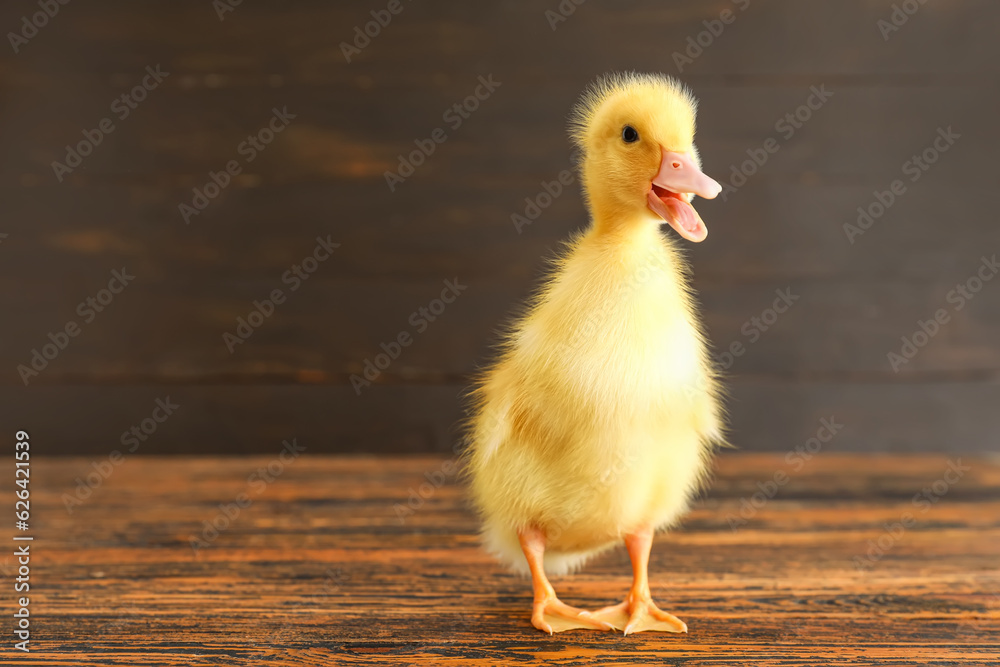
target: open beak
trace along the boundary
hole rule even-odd
[[[660,170],[652,179],[650,189],[647,196],[649,208],[658,215],[683,237],[692,242],[702,242],[707,236],[707,228],[701,218],[689,202],[693,194],[708,199],[714,199],[722,190],[721,185],[704,174],[688,154],[667,151],[663,150]]]

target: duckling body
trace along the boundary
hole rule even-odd
[[[646,574],[653,533],[675,523],[703,478],[711,449],[722,440],[718,389],[689,288],[686,266],[674,241],[659,230],[665,221],[685,239],[699,242],[708,232],[689,200],[696,194],[713,198],[721,188],[701,172],[694,144],[694,100],[676,80],[654,75],[627,75],[604,78],[587,92],[576,112],[572,134],[583,154],[581,175],[592,218],[588,230],[569,242],[552,273],[506,339],[503,354],[477,386],[467,465],[473,499],[482,516],[485,545],[507,563],[531,573],[535,597],[531,623],[547,633],[577,628],[686,631],[686,624],[652,604]],[[560,602],[545,573],[563,574],[583,564],[589,557],[624,540],[633,563],[634,585],[627,601],[592,614]]]
[[[487,545],[516,567],[524,566],[516,528],[534,523],[548,533],[545,567],[552,574],[563,574],[595,553],[614,545],[638,525],[649,524],[658,529],[669,526],[683,512],[704,471],[709,443],[721,435],[705,346],[694,317],[677,251],[654,225],[638,225],[622,239],[592,230],[573,243],[550,284],[511,335],[511,347],[483,387],[484,412],[496,418],[481,421],[475,435],[473,495],[485,518]]]

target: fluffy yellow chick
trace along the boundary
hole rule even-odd
[[[603,77],[585,93],[573,116],[571,136],[582,152],[581,177],[592,220],[588,230],[570,241],[552,274],[509,335],[498,363],[485,373],[475,391],[467,465],[473,499],[483,519],[483,542],[501,559],[531,574],[534,592],[532,625],[548,633],[584,628],[686,632],[686,624],[653,604],[646,567],[654,532],[675,524],[703,479],[712,446],[723,443],[717,385],[688,284],[686,265],[675,241],[659,230],[665,220],[680,236],[699,243],[708,235],[705,225],[689,202],[696,195],[713,199],[722,188],[701,172],[694,142],[696,101],[680,83],[666,76],[626,74]],[[592,613],[561,603],[545,573],[563,574],[582,565],[590,557],[624,541],[632,560],[634,581],[626,602]]]

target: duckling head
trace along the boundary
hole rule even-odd
[[[641,224],[666,222],[681,236],[695,243],[707,238],[707,228],[691,203],[695,195],[711,199],[721,192],[721,185],[701,172],[699,155],[694,144],[696,100],[682,84],[668,76],[649,74],[612,74],[599,79],[584,94],[571,119],[571,136],[581,155],[581,177],[595,226],[615,228]]]

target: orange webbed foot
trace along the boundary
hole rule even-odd
[[[615,629],[610,623],[596,618],[591,612],[565,604],[553,595],[534,602],[531,622],[534,627],[550,634],[576,629],[586,629],[609,630]]]
[[[648,631],[655,631],[679,633],[687,633],[687,627],[685,623],[675,616],[658,608],[651,598],[646,596],[631,596],[624,602],[604,608],[594,613],[592,617],[610,624],[617,630],[622,630],[625,635],[637,632]]]

